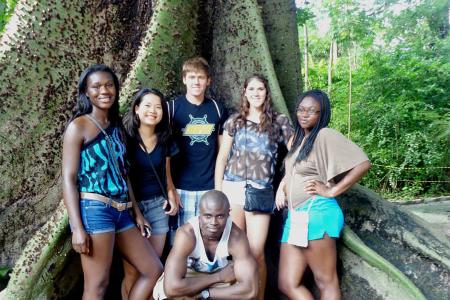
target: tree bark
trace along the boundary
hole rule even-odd
[[[294,1],[278,0],[257,0],[262,7],[262,14],[264,26],[270,52],[275,70],[288,110],[293,114],[298,97],[302,90],[301,59],[302,61],[300,50],[298,44],[298,30],[296,22],[296,9]]]
[[[113,66],[121,79],[127,73],[131,63],[136,55],[142,33],[151,14],[150,2],[131,1],[126,4],[117,4],[100,1],[28,1],[19,1],[0,43],[0,178],[0,265],[12,266],[22,250],[24,245],[36,229],[42,226],[56,207],[61,196],[60,167],[61,136],[75,102],[74,95],[76,80],[83,69],[94,62],[104,62]]]
[[[376,194],[368,189],[360,186],[352,189],[343,196],[339,198],[339,202],[345,213],[346,222],[349,226],[365,244],[393,265],[404,274],[417,286],[427,299],[449,299],[450,293],[448,286],[450,279],[450,242],[443,232],[438,231],[430,224],[418,218],[403,208],[382,199]],[[369,276],[365,277],[373,287],[376,283],[371,281]],[[350,290],[355,288],[349,286]]]
[[[124,83],[124,87],[121,94],[121,103],[123,108],[127,109],[132,100],[134,93],[142,87],[156,87],[167,95],[172,95],[181,89],[181,69],[183,61],[194,56],[198,53],[198,48],[195,42],[197,32],[199,24],[199,8],[197,0],[175,0],[171,1],[157,1],[152,18],[144,37],[136,59],[133,64]]]
[[[261,16],[261,10],[256,1],[252,0],[230,0],[226,1],[211,1],[211,39],[212,51],[211,64],[214,71],[214,77],[212,89],[216,98],[227,102],[230,107],[238,108],[244,80],[249,76],[255,73],[260,73],[268,79],[273,104],[276,110],[287,115],[289,115],[284,97],[281,90],[272,60]]]

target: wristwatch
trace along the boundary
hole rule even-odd
[[[201,292],[201,298],[199,299],[205,300],[210,299],[210,294],[209,289],[206,289]]]

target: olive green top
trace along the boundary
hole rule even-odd
[[[313,180],[317,180],[330,185],[336,184],[336,178],[335,177],[348,171],[363,162],[368,160],[367,156],[357,145],[337,131],[329,128],[322,128],[319,132],[314,142],[312,150],[306,160],[294,164],[296,157],[297,157],[301,147],[298,147],[294,154],[286,159],[285,164],[286,174],[285,178],[287,198],[291,201],[294,208],[313,196],[303,191],[307,181]]]

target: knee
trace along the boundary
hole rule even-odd
[[[252,254],[256,261],[259,266],[265,264],[265,258],[264,249],[252,249]]]
[[[162,262],[157,261],[159,262],[154,264],[150,267],[150,266],[142,270],[141,276],[142,276],[156,282],[157,279],[159,278],[163,271],[163,267],[161,263]]]
[[[281,292],[286,295],[290,295],[291,291],[296,288],[295,287],[294,283],[292,282],[287,278],[284,278],[280,273],[278,280],[278,287]]]
[[[104,277],[106,278],[98,278],[96,281],[90,280],[89,281],[85,280],[84,287],[84,293],[85,293],[92,296],[87,297],[89,298],[96,298],[100,299],[103,298],[106,292],[107,287],[109,283],[109,277]]]
[[[314,274],[314,277],[316,284],[320,290],[323,290],[331,288],[339,288],[339,286],[338,277],[336,272],[332,272],[328,273],[324,273]]]
[[[139,275],[139,274],[138,270],[130,265],[125,265],[124,268],[124,279],[127,280],[135,280]]]

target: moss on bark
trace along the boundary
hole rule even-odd
[[[121,72],[127,72],[130,64],[136,54],[136,43],[151,11],[149,7],[137,1],[130,1],[127,5],[110,3],[102,1],[57,1],[53,0],[37,1],[28,0],[19,2],[1,39],[0,48],[0,149],[0,265],[12,266],[20,253],[23,246],[36,229],[40,227],[57,205],[61,196],[61,185],[59,180],[61,139],[64,127],[75,104],[74,91],[80,72],[89,65],[95,62],[105,62]],[[140,21],[139,25],[132,25],[135,19]]]
[[[296,10],[295,1],[277,0],[257,0],[262,8],[262,14],[266,36],[272,60],[279,84],[288,108],[292,114],[295,110],[295,106],[298,97],[302,90],[301,75],[301,57],[298,42],[298,33],[296,19]]]
[[[277,111],[288,114],[288,112],[273,64],[264,29],[261,13],[261,9],[255,0],[230,0],[228,1],[213,1],[211,9],[212,18],[212,55],[211,62],[214,72],[213,90],[218,98],[223,100],[237,108],[239,104],[239,100],[244,80],[249,76],[255,73],[261,73],[268,79],[274,106]]]
[[[151,22],[144,38],[136,60],[133,64],[125,82],[122,94],[122,107],[126,110],[127,103],[131,102],[132,96],[139,88],[146,87],[155,87],[167,94],[172,94],[181,88],[181,68],[183,61],[197,54],[198,50],[195,43],[198,21],[198,1],[191,1],[173,0],[171,1],[158,1]]]
[[[62,271],[67,268],[69,263],[67,259],[70,249],[72,248],[70,236],[68,229],[68,217],[62,200],[52,216],[34,235],[32,239],[28,242],[14,268],[6,291],[3,295],[3,299],[48,299],[63,296],[65,292],[69,292],[76,280],[80,276],[80,272],[71,272],[64,274],[72,279],[71,280],[59,281]]]
[[[394,266],[412,282],[424,294],[427,299],[448,299],[450,295],[448,284],[450,280],[450,242],[441,232],[435,231],[432,225],[424,222],[400,207],[388,202],[368,189],[357,186],[339,198],[339,202],[345,213],[346,222],[357,235],[372,251],[359,251],[346,238],[353,238],[344,233],[343,240],[347,246],[368,261],[372,260],[375,266],[382,268],[388,273],[392,271],[380,266],[384,263],[376,262],[376,258],[371,252],[375,252]]]

